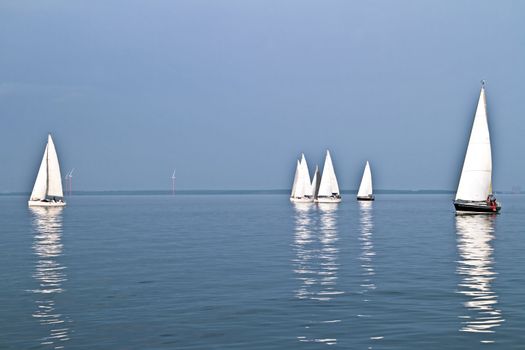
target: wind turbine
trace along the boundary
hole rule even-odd
[[[176,168],[173,173],[171,178],[172,180],[172,195],[176,194],[175,193],[175,181],[176,177],[175,176],[176,172]]]
[[[71,195],[72,191],[72,174],[74,170],[74,168],[66,174],[65,179],[65,193],[69,195]]]
[[[69,173],[68,175],[69,179],[69,194],[71,197],[72,193],[72,180],[73,176],[72,175],[75,169],[74,167]]]
[[[64,191],[66,195],[68,194],[68,190],[69,186],[68,182],[69,180],[69,176],[68,178],[69,173],[67,174],[66,174],[64,178],[65,184],[65,191]]]

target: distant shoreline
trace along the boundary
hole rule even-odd
[[[175,195],[285,195],[290,193],[289,189],[274,189],[272,190],[178,190]],[[105,191],[74,191],[72,195],[99,195],[103,196],[120,195],[172,195],[172,192],[168,190],[138,190],[134,191],[130,190],[109,190]],[[455,190],[401,190],[379,189],[373,192],[376,194],[417,194],[425,195],[432,194],[455,194]],[[30,192],[5,192],[0,194],[0,196],[29,196]],[[341,190],[342,194],[356,194],[358,190]],[[522,194],[522,192],[517,193],[510,191],[500,191],[495,194]]]

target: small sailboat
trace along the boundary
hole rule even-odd
[[[482,85],[474,120],[460,179],[454,203],[455,208],[458,213],[466,212],[475,213],[493,213],[497,212],[501,209],[501,205],[497,201],[492,192],[492,162],[490,137],[487,117],[486,106],[485,84],[482,80]]]
[[[303,203],[306,202],[313,202],[312,185],[310,179],[307,163],[304,154],[301,155],[301,160],[297,162],[296,172],[295,174],[290,201]]]
[[[341,197],[337,180],[329,151],[327,150],[324,166],[319,187],[315,201],[319,203],[337,203],[341,202]]]
[[[372,184],[372,179],[370,167],[369,163],[367,160],[366,165],[364,171],[359,189],[357,195],[357,200],[366,201],[373,201],[374,199]]]
[[[67,205],[64,200],[59,163],[56,151],[51,135],[49,134],[47,143],[37,177],[28,204],[30,206],[59,207]]]

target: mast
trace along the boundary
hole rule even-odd
[[[49,196],[48,195],[49,187],[49,152],[46,152],[46,184],[45,197]],[[46,148],[49,148],[49,138],[51,137],[49,133],[48,135],[48,144],[47,142]]]

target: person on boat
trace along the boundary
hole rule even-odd
[[[488,206],[489,206],[495,211],[497,206],[497,202],[495,197],[491,194],[487,197],[487,199],[486,201]]]

